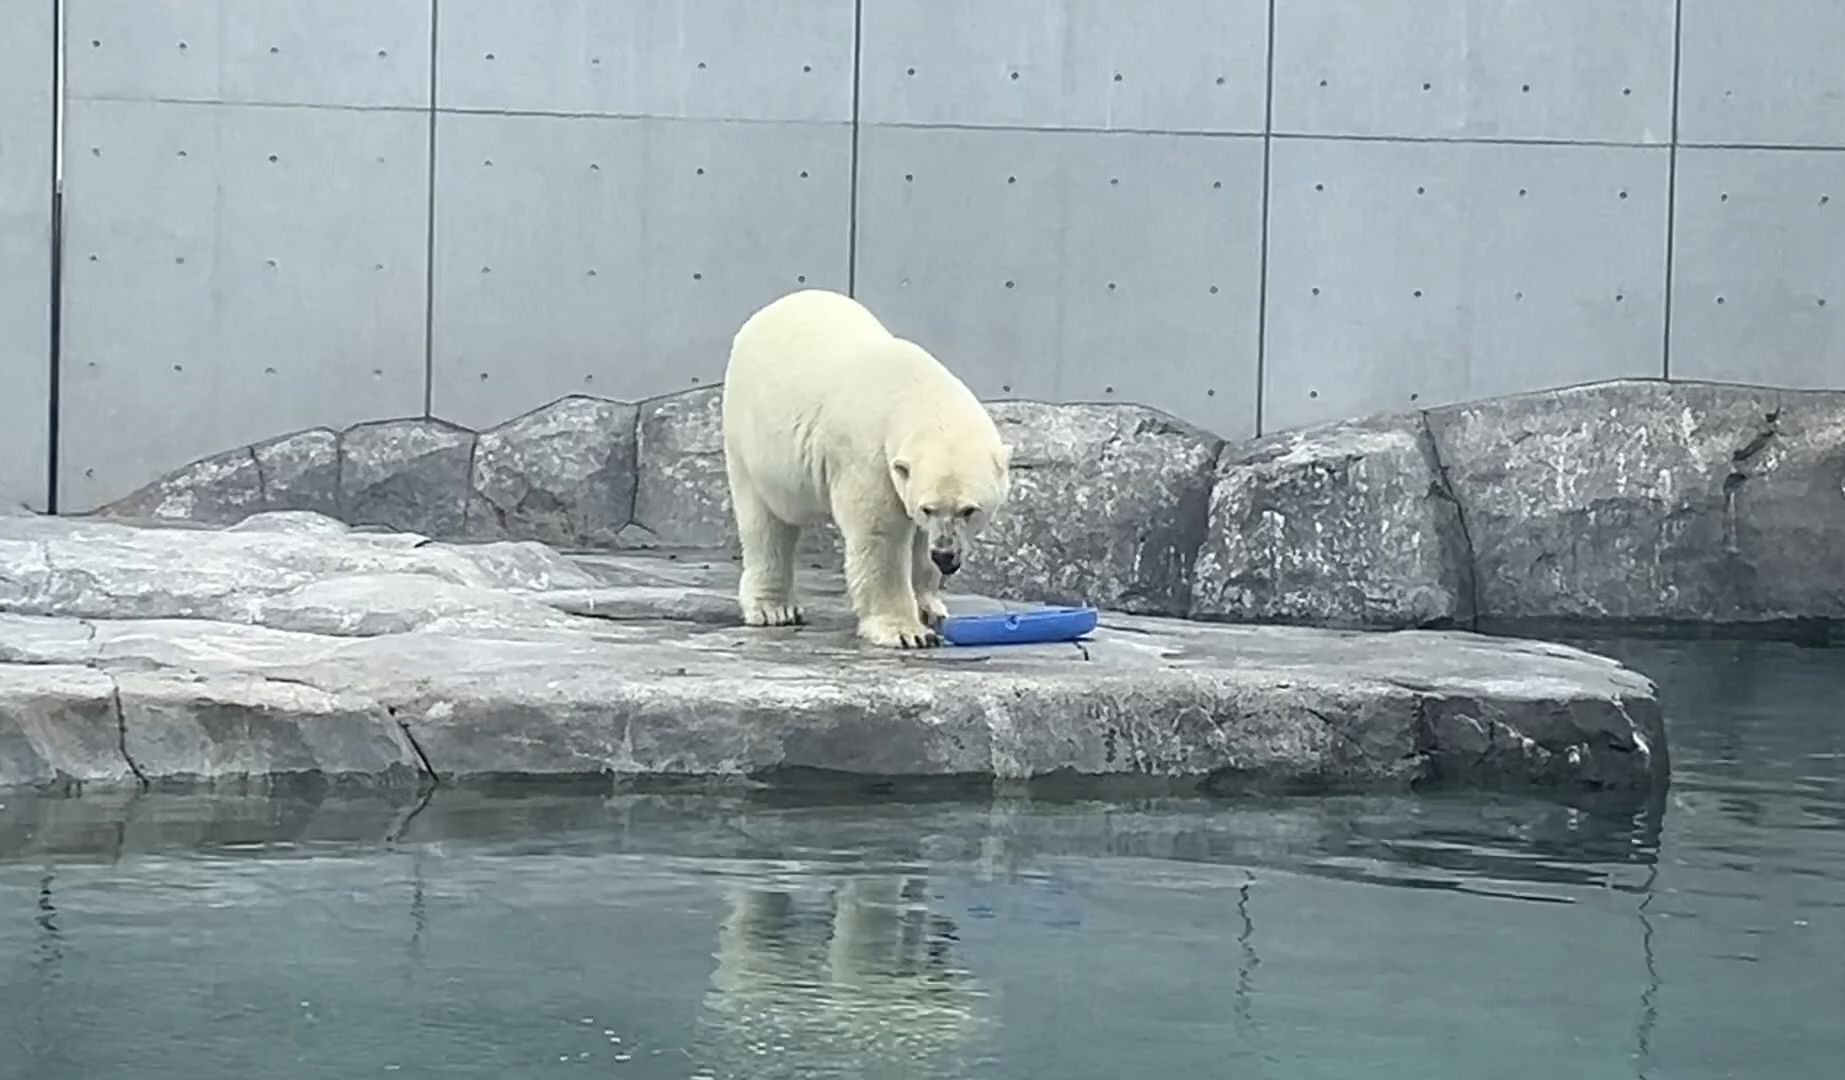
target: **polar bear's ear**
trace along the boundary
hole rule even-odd
[[[1012,457],[1012,447],[1008,444],[1002,443],[995,457],[996,462],[999,468],[1003,471],[1009,469]]]

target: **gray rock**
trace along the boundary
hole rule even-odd
[[[545,627],[560,629],[570,623],[556,608],[523,594],[454,583],[425,574],[359,574],[315,581],[262,601],[252,622],[260,626],[331,636],[375,636],[429,628],[492,628]]]
[[[1086,603],[1126,612],[1183,615],[1189,606],[1192,565],[1204,533],[1213,466],[1222,440],[1156,411],[1132,405],[1055,405],[1008,401],[987,406],[1005,441],[1014,448],[1008,504],[994,519],[955,585],[1006,597],[1050,603]]]
[[[246,447],[217,454],[192,463],[94,512],[96,516],[134,520],[172,520],[211,524],[231,524],[265,507],[260,470],[251,449]]]
[[[13,614],[0,610],[0,665],[32,665],[87,664],[94,656],[95,629],[89,622],[75,619]]]
[[[340,435],[330,429],[316,428],[287,435],[255,445],[251,451],[261,472],[265,509],[281,511],[309,511],[336,517],[340,514]]]
[[[1210,499],[1208,534],[1198,556],[1190,613],[1193,618],[1353,627],[1469,626],[1474,618],[1470,556],[1457,505],[1447,488],[1419,413],[1336,424],[1280,434],[1226,449]]]
[[[596,586],[598,580],[549,548],[533,543],[435,545],[414,534],[373,534],[348,530],[324,518],[336,531],[308,528],[299,515],[292,515],[293,531],[256,529],[138,528],[112,522],[46,518],[0,519],[0,611],[92,619],[200,618],[226,622],[308,627],[332,634],[349,616],[355,621],[343,633],[361,633],[366,626],[409,628],[465,619],[466,597],[500,624],[510,624],[507,603],[515,594]],[[340,597],[340,607],[329,611],[329,589]]]
[[[794,780],[813,773],[883,777],[983,777],[1001,782],[1077,774],[1184,788],[1272,784],[1395,786],[1422,781],[1585,787],[1645,794],[1664,780],[1666,744],[1651,682],[1614,662],[1575,649],[1445,632],[1366,634],[1284,627],[1221,626],[1111,614],[1088,644],[897,653],[856,643],[836,572],[813,575],[811,627],[751,632],[713,620],[735,587],[733,561],[609,555],[575,566],[535,544],[452,547],[375,534],[135,528],[112,523],[3,519],[0,539],[36,553],[25,608],[0,619],[10,650],[0,656],[0,774],[31,785],[62,777],[127,780],[126,761],[151,780],[242,780],[305,773],[404,781],[426,762],[446,779],[501,775]],[[953,595],[955,611],[996,602]],[[120,714],[98,711],[119,690]]]
[[[326,429],[311,429],[252,446],[231,450],[193,462],[94,512],[97,517],[121,520],[163,521],[218,525],[233,525],[250,515],[270,510],[296,510],[338,515],[339,474],[338,434]]]
[[[88,783],[119,784],[135,778],[121,750],[122,730],[115,707],[115,681],[108,675],[83,666],[0,663],[0,789],[50,787],[65,790]]]
[[[1624,381],[1442,409],[1421,418],[1435,438],[1421,438],[1414,418],[1381,417],[1222,448],[1213,437],[1137,407],[996,403],[990,408],[1018,449],[1014,499],[956,584],[1004,597],[1202,618],[1384,627],[1486,623],[1534,626],[1557,622],[1793,625],[1845,622],[1845,587],[1835,554],[1845,540],[1845,394]],[[345,436],[317,429],[200,461],[110,507],[106,516],[217,524],[265,511],[315,511],[440,538],[533,537],[564,545],[736,550],[722,454],[719,387],[629,405],[572,397],[479,437],[434,420],[358,425]],[[0,535],[0,604],[42,593],[51,572],[42,557]],[[803,532],[808,565],[837,558],[838,532],[829,524]],[[273,532],[320,520],[275,518],[251,527]],[[84,590],[66,574],[59,588]]]
[[[709,387],[650,400],[639,407],[637,447],[638,474],[632,520],[633,526],[625,542],[636,545],[694,546],[735,548],[736,541],[725,470],[721,418],[721,387]]]
[[[201,679],[174,672],[125,672],[117,676],[122,710],[122,748],[139,775],[150,780],[181,783],[232,778],[265,778],[312,773],[337,778],[358,777],[376,783],[413,782],[421,772],[419,758],[406,732],[374,698],[353,698],[258,673],[248,675],[220,674]]]
[[[620,531],[630,523],[635,501],[637,406],[588,397],[568,397],[481,434],[475,457],[473,480],[474,503],[469,516],[470,535],[535,540],[562,547],[613,547]]]
[[[1730,386],[1627,381],[1435,410],[1428,417],[1474,545],[1481,617],[1505,624],[1582,620],[1612,624],[1748,623],[1845,618],[1845,582],[1839,555],[1845,540],[1845,393],[1797,392]]]
[[[0,517],[0,612],[28,610],[40,602],[49,591],[52,578],[48,547],[40,517]]]
[[[336,519],[314,511],[298,510],[274,510],[251,515],[227,527],[227,531],[242,532],[276,532],[338,535],[352,532],[351,527]]]
[[[470,472],[476,437],[472,432],[431,418],[360,424],[346,431],[340,442],[340,517],[350,524],[380,526],[447,538],[464,536]]]

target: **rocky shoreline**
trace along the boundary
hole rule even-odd
[[[439,543],[416,533],[359,531],[319,513],[263,512],[230,527],[160,526],[25,516],[0,517],[0,786],[73,791],[115,787],[271,783],[295,777],[401,786],[519,777],[629,784],[943,781],[976,786],[1107,782],[1117,791],[1386,788],[1454,784],[1623,793],[1642,800],[1662,789],[1667,766],[1664,726],[1650,681],[1613,661],[1571,648],[1453,631],[1373,633],[1294,627],[1213,624],[1110,612],[1093,639],[1077,645],[892,652],[858,644],[837,574],[809,569],[811,627],[747,631],[735,625],[733,561],[722,551],[688,549],[567,557],[537,542]],[[957,594],[954,610],[992,609],[995,599]]]
[[[511,776],[670,784],[940,781],[981,786],[1102,781],[1190,791],[1460,784],[1657,794],[1668,775],[1665,730],[1651,682],[1615,662],[1564,646],[1483,636],[1474,630],[1548,627],[1835,636],[1845,621],[1845,394],[1628,380],[1329,425],[1233,444],[1136,405],[992,404],[1014,454],[1014,500],[957,581],[956,610],[1035,602],[1093,602],[1107,614],[1085,645],[889,655],[852,639],[829,529],[808,538],[815,626],[749,633],[734,625],[734,557],[713,388],[633,404],[572,396],[481,433],[425,418],[294,433],[196,462],[87,517],[0,516],[0,789],[273,782],[292,776],[418,786]]]

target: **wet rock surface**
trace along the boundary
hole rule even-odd
[[[813,626],[749,631],[734,625],[734,563],[720,552],[672,551],[568,557],[535,543],[439,544],[414,534],[359,532],[311,513],[253,517],[234,529],[162,528],[32,517],[0,517],[0,787],[250,780],[303,773],[402,784],[500,776],[797,782],[813,776],[1021,781],[1081,777],[1213,791],[1242,785],[1399,786],[1421,781],[1647,792],[1665,775],[1664,733],[1651,682],[1614,662],[1572,648],[1446,632],[1362,633],[1283,627],[1221,626],[1111,613],[1089,643],[900,654],[857,643],[836,573],[808,571]],[[998,600],[952,596],[957,611],[996,609]]]

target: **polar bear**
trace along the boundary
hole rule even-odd
[[[808,288],[774,300],[747,318],[733,339],[722,389],[721,407],[726,469],[743,556],[738,601],[747,626],[791,625],[805,621],[792,586],[799,530],[832,517],[844,541],[846,585],[862,639],[883,647],[926,648],[941,644],[942,580],[959,568],[974,538],[1007,499],[1010,452],[985,408],[967,386],[921,346],[895,336],[862,304],[837,292]]]

